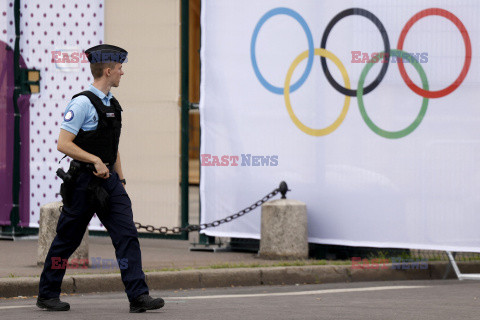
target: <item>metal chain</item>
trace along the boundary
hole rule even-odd
[[[152,232],[158,231],[159,233],[164,235],[169,234],[177,234],[183,232],[189,232],[202,230],[213,227],[216,227],[222,224],[229,222],[242,216],[247,213],[252,211],[263,204],[276,195],[280,192],[282,194],[282,198],[285,199],[285,195],[288,190],[286,183],[282,181],[279,187],[274,190],[261,199],[251,205],[236,213],[227,217],[208,223],[197,225],[189,225],[185,227],[175,227],[171,228],[165,227],[161,227],[157,228],[151,225],[142,225],[141,223],[135,222],[136,229],[144,229],[148,232]]]

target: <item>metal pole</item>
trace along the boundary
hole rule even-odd
[[[188,58],[189,54],[189,0],[182,0],[181,5],[181,226],[184,227],[188,226],[189,204],[188,174],[189,168],[189,156],[188,152],[189,140],[189,92],[188,88],[189,68]],[[183,231],[181,239],[188,240],[188,233]]]
[[[15,29],[16,39],[15,37],[14,58],[14,84],[15,86],[13,94],[14,116],[14,132],[13,177],[12,190],[13,198],[12,211],[11,209],[10,219],[12,230],[12,235],[15,235],[15,228],[18,224],[19,220],[19,202],[20,180],[20,149],[21,145],[20,136],[20,113],[18,105],[18,98],[20,94],[20,71],[19,58],[20,54],[19,50],[20,28],[20,0],[15,0],[14,5]]]
[[[459,269],[453,256],[451,252],[450,251],[446,251],[448,257],[451,265],[452,265],[453,268],[457,277],[460,281],[465,280],[480,280],[480,274],[462,274]]]

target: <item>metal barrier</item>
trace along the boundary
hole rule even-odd
[[[183,232],[201,231],[202,230],[213,227],[216,227],[222,224],[229,222],[242,216],[252,211],[263,204],[276,195],[280,192],[282,195],[282,199],[286,199],[286,194],[289,190],[286,182],[282,181],[278,187],[268,194],[261,199],[257,201],[250,206],[245,208],[234,214],[218,220],[209,223],[197,225],[190,225],[183,227],[175,227],[171,228],[167,227],[155,227],[152,225],[142,225],[141,223],[135,222],[136,229],[144,229],[149,232],[157,232],[164,235],[171,234],[179,234]]]

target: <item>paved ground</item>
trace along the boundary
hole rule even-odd
[[[258,259],[257,254],[241,252],[190,252],[191,243],[199,242],[199,232],[191,232],[189,241],[140,238],[144,271],[158,270],[168,268],[201,267],[226,264],[273,264],[280,261],[274,261]],[[33,239],[12,241],[0,240],[0,250],[2,254],[0,258],[0,278],[9,277],[40,276],[43,267],[37,266],[37,253],[38,239]],[[98,257],[105,259],[115,259],[114,248],[109,237],[89,237],[89,258]],[[189,205],[189,224],[199,224],[199,200],[198,187],[192,185],[189,189],[190,198]],[[88,273],[93,274],[118,272],[118,270],[104,269],[91,269],[67,269],[66,274]]]
[[[202,267],[207,266],[229,264],[270,264],[277,263],[280,261],[258,259],[257,254],[241,252],[192,252],[188,250],[191,246],[190,241],[155,239],[140,239],[143,267],[145,271],[160,270],[166,268]],[[40,276],[43,267],[37,266],[37,240],[22,240],[20,241],[0,241],[0,250],[2,254],[0,258],[0,278],[5,277]],[[100,257],[104,259],[115,259],[114,249],[110,239],[106,237],[90,237],[89,242],[89,258]],[[117,269],[91,269],[67,269],[67,275],[71,274],[86,273],[94,274],[101,273],[114,273],[120,271]]]
[[[63,300],[71,303],[71,312],[47,312],[34,307],[35,298],[0,299],[0,319],[80,319],[120,319],[207,319],[211,320],[258,319],[340,319],[344,320],[401,319],[443,320],[450,319],[478,319],[478,311],[480,307],[480,282],[461,282],[457,280],[434,281],[368,282],[360,283],[287,286],[273,286],[167,291],[154,291],[151,295],[162,296],[166,301],[166,305],[163,309],[146,314],[134,315],[128,313],[128,304],[124,293],[76,295],[62,296]]]

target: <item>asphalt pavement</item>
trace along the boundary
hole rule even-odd
[[[0,319],[100,319],[104,320],[143,319],[188,319],[231,320],[240,319],[244,320],[295,319],[340,319],[344,320],[403,319],[442,320],[479,319],[478,310],[480,306],[480,282],[475,282],[452,280],[433,280],[429,281],[394,281],[351,283],[336,283],[316,285],[261,286],[218,288],[204,288],[185,290],[152,291],[150,295],[163,297],[167,303],[164,308],[142,314],[128,314],[128,301],[124,293],[86,294],[63,295],[61,299],[71,304],[71,310],[67,312],[50,312],[38,309],[33,298],[16,298],[0,299]]]
[[[289,285],[345,283],[376,281],[382,282],[400,280],[430,280],[443,279],[447,273],[450,278],[456,277],[452,271],[447,272],[448,262],[434,261],[425,264],[424,268],[394,268],[392,264],[381,268],[356,268],[348,261],[341,262],[337,261],[301,261],[293,263],[289,261],[260,259],[256,253],[219,251],[215,252],[190,251],[191,243],[198,240],[198,233],[191,233],[189,241],[157,239],[140,239],[143,267],[149,287],[153,290],[178,290],[182,288],[191,288],[198,289],[205,288],[249,286]],[[38,292],[38,281],[43,267],[37,265],[37,239],[12,241],[0,241],[0,298],[35,296]],[[61,291],[67,294],[84,294],[104,292],[120,292],[109,296],[113,301],[104,301],[109,308],[109,303],[117,303],[114,297],[121,297],[124,289],[118,268],[67,268]],[[89,259],[115,259],[114,250],[109,237],[90,237],[89,242]],[[480,263],[474,262],[458,263],[463,273],[480,273]],[[198,210],[192,201],[190,223],[198,223]],[[4,312],[0,312],[1,320]]]

